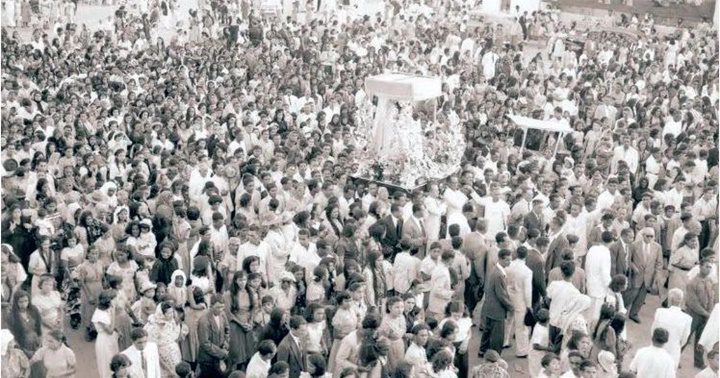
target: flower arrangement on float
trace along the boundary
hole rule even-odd
[[[460,122],[422,122],[413,118],[411,105],[402,107],[402,111],[392,111],[379,127],[384,127],[392,133],[389,146],[378,153],[373,145],[374,126],[373,121],[373,105],[364,103],[356,112],[357,120],[354,132],[355,146],[353,160],[359,164],[356,176],[405,188],[415,188],[430,180],[441,179],[458,170],[466,147],[466,142]]]

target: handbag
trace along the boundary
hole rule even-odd
[[[526,309],[526,312],[524,318],[524,325],[529,327],[533,327],[537,322],[534,315],[533,311],[530,309]]]

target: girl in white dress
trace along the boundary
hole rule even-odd
[[[99,296],[97,308],[92,317],[92,323],[97,331],[97,338],[95,342],[95,351],[99,377],[104,378],[110,378],[113,376],[110,368],[110,363],[114,355],[118,353],[118,335],[115,329],[112,313],[112,301],[114,294],[109,291],[104,291]]]

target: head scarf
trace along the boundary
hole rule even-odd
[[[14,337],[12,333],[7,329],[3,329],[1,330],[0,331],[0,349],[2,356],[3,356],[7,355],[10,342],[14,340]]]
[[[589,308],[591,304],[591,300],[589,296],[580,294],[572,298],[572,300],[568,302],[567,308],[563,309],[560,315],[560,319],[561,329],[564,335],[568,335],[570,328],[575,320],[578,316],[582,316],[583,312]]]

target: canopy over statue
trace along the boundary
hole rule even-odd
[[[411,190],[430,180],[444,178],[458,169],[465,145],[464,137],[458,120],[446,120],[442,122],[436,122],[434,105],[431,115],[415,106],[420,102],[434,99],[442,96],[441,79],[436,77],[426,77],[400,73],[388,73],[366,78],[365,83],[365,90],[369,98],[376,97],[377,101],[374,106],[368,101],[359,108],[358,116],[360,128],[358,138],[364,140],[356,151],[355,158],[359,168],[356,176]]]

